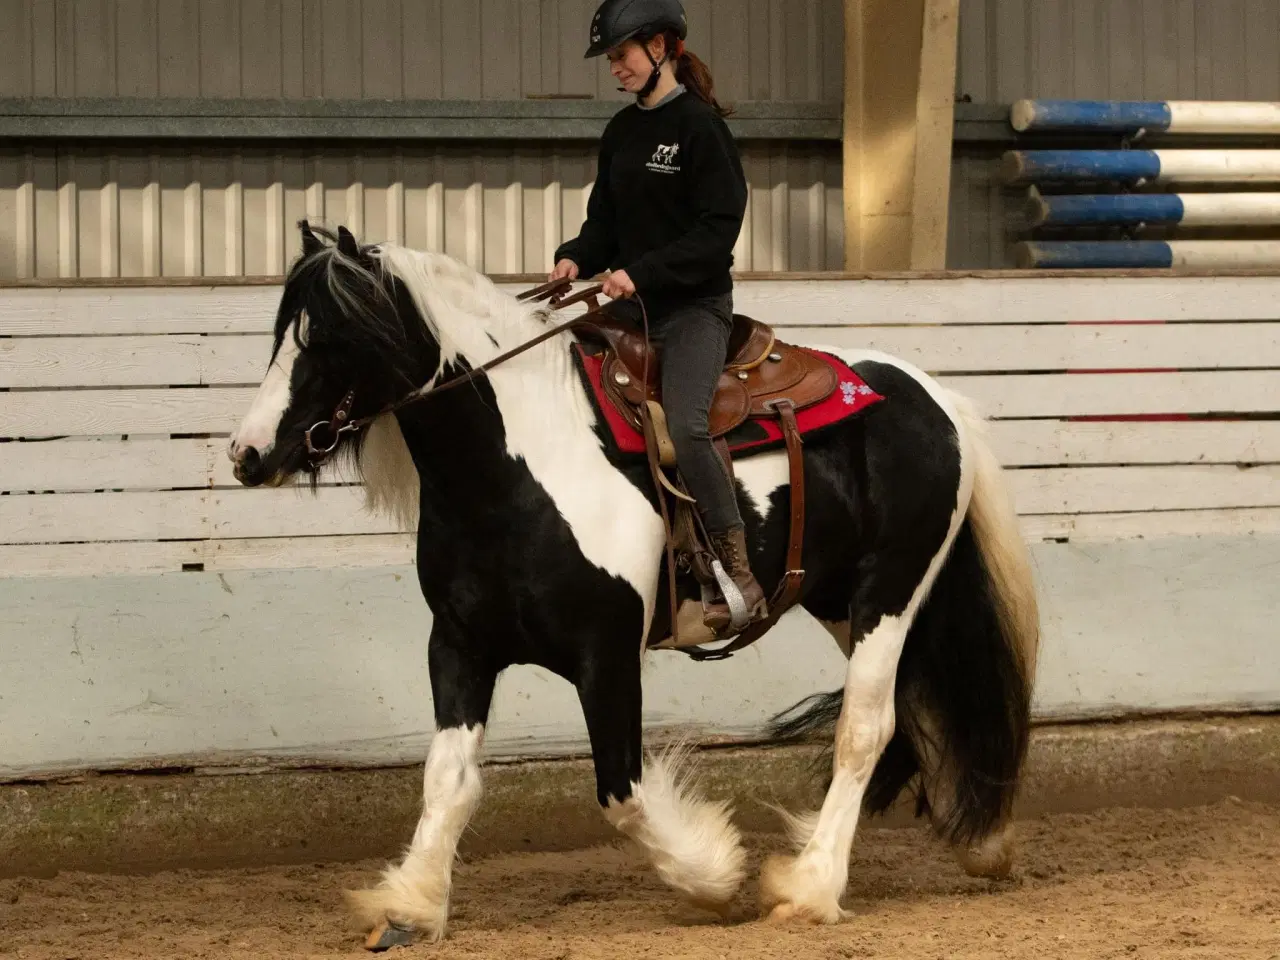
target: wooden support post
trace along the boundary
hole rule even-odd
[[[916,106],[916,140],[910,263],[911,269],[934,270],[946,268],[946,258],[957,58],[958,0],[925,0],[920,51],[919,81]]]
[[[862,228],[863,216],[862,193],[864,149],[863,109],[864,105],[862,48],[863,40],[862,0],[844,0],[844,73],[842,147],[842,166],[844,221],[844,258],[846,271],[863,270],[863,243]]]
[[[959,0],[845,0],[844,177],[846,269],[853,270],[942,269],[945,261]]]

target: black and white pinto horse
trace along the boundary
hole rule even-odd
[[[423,809],[410,846],[375,888],[350,897],[365,922],[401,938],[444,936],[456,844],[481,799],[480,754],[496,678],[512,664],[538,664],[574,683],[586,718],[603,816],[644,850],[664,881],[698,904],[724,911],[745,877],[745,858],[728,804],[705,800],[669,759],[642,754],[641,681],[644,640],[659,597],[665,536],[647,466],[616,458],[572,358],[566,332],[503,363],[462,388],[427,397],[341,439],[366,484],[368,506],[416,525],[418,581],[433,618],[427,651],[437,727],[425,764]],[[968,403],[901,359],[865,351],[833,350],[887,400],[861,422],[847,421],[807,441],[804,451],[807,505],[803,607],[828,629],[849,661],[844,689],[805,700],[771,728],[779,738],[834,728],[832,776],[820,811],[788,817],[797,852],[768,859],[760,877],[761,909],[777,917],[837,922],[859,811],[880,812],[907,788],[969,873],[1001,877],[1012,862],[1011,809],[1026,747],[1039,620],[1027,553],[984,424]],[[228,449],[241,483],[275,485],[311,468],[304,446],[305,428],[329,417],[349,389],[355,392],[354,418],[370,414],[415,389],[473,368],[547,330],[547,308],[519,301],[451,257],[385,244],[360,246],[347,230],[317,235],[303,222],[303,251],[284,284],[268,373]],[[779,449],[735,462],[737,491],[757,573],[768,593],[783,573],[789,512],[787,455]]]

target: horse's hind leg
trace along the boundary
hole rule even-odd
[[[459,838],[480,801],[479,754],[497,672],[442,616],[435,621],[429,646],[429,663],[437,727],[424,769],[422,812],[407,853],[398,865],[388,867],[375,889],[348,893],[349,904],[371,931],[366,947],[377,950],[404,945],[420,936],[436,942],[445,936],[453,863]]]
[[[728,805],[700,798],[679,770],[679,760],[671,755],[641,761],[641,666],[633,645],[614,642],[595,652],[578,677],[577,687],[589,733],[597,781],[597,797],[610,824],[641,846],[663,880],[696,904],[723,912],[745,877],[745,858],[738,831],[731,822]]]
[[[914,721],[923,735],[912,745],[921,767],[921,781],[929,806],[931,821],[940,835],[947,833],[947,825],[955,805],[955,774],[945,766],[942,734],[926,710],[922,710]],[[959,841],[951,843],[959,865],[970,875],[1000,879],[1007,877],[1011,871],[1014,853],[1014,830],[1011,820],[1007,819],[975,845]],[[828,631],[846,657],[851,655],[850,621],[820,620],[819,623]]]
[[[841,713],[836,726],[832,781],[818,816],[804,823],[811,835],[795,838],[804,843],[797,856],[772,856],[765,862],[760,879],[761,907],[777,919],[799,917],[820,922],[836,922],[844,915],[838,903],[847,883],[849,858],[862,799],[878,759],[895,731],[894,687],[897,665],[910,623],[909,612],[900,616],[884,615],[854,648],[848,665]]]
[[[915,746],[921,769],[921,783],[928,803],[931,822],[939,836],[947,836],[950,818],[957,805],[955,784],[958,779],[952,767],[944,758],[947,751],[939,725],[925,711],[915,721],[922,734]],[[952,842],[952,849],[960,866],[969,876],[1005,879],[1011,872],[1015,850],[1015,832],[1011,817],[1006,817],[988,834],[976,843],[971,844],[960,840]]]
[[[955,513],[935,544],[905,539],[892,541],[865,559],[863,574],[850,603],[849,637],[851,649],[839,717],[836,722],[832,781],[818,815],[794,823],[799,855],[770,857],[763,866],[760,881],[761,907],[778,919],[800,917],[819,922],[836,922],[844,915],[838,903],[847,883],[850,853],[863,799],[877,764],[895,731],[895,689],[899,662],[909,630],[944,563],[960,524]],[[843,649],[844,623],[825,624]]]

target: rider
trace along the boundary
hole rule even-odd
[[[743,525],[728,468],[714,448],[708,429],[709,407],[725,363],[732,324],[732,252],[743,221],[748,193],[738,150],[723,118],[728,113],[715,99],[711,75],[701,60],[685,49],[686,19],[680,0],[604,0],[592,18],[588,59],[607,52],[613,77],[637,100],[614,115],[601,137],[597,176],[579,235],[556,249],[551,279],[589,277],[612,267],[602,287],[614,315],[639,323],[640,309],[631,297],[638,292],[648,314],[653,341],[662,346],[662,401],[682,474],[696,502],[713,547],[754,619],[766,615],[765,594],[750,569]],[[728,604],[716,604],[705,615],[707,625],[720,634],[730,621]]]

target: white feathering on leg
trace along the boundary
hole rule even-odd
[[[383,870],[379,886],[374,889],[345,891],[345,899],[356,919],[368,929],[387,919],[412,927],[430,941],[437,942],[443,938],[446,929],[451,878],[440,871],[439,866],[429,854],[410,851],[399,865],[391,865]]]
[[[738,829],[732,824],[730,805],[724,801],[712,801],[697,795],[687,770],[680,769],[687,764],[687,750],[677,748],[646,762],[640,783],[633,785],[633,796],[624,803],[611,802],[604,814],[619,830],[639,843],[648,853],[662,880],[696,901],[708,904],[725,904],[734,896],[745,876],[745,854]]]
[[[769,806],[783,819],[784,830],[789,840],[797,850],[803,849],[816,831],[821,812],[817,809],[797,813],[793,813],[780,806],[770,804]]]
[[[472,727],[455,727],[439,730],[433,738],[423,775],[423,808],[411,845],[400,864],[386,867],[376,888],[346,893],[349,908],[369,927],[385,921],[408,926],[429,940],[438,941],[445,935],[453,864],[459,839],[483,794],[478,762],[485,728],[478,724]]]

